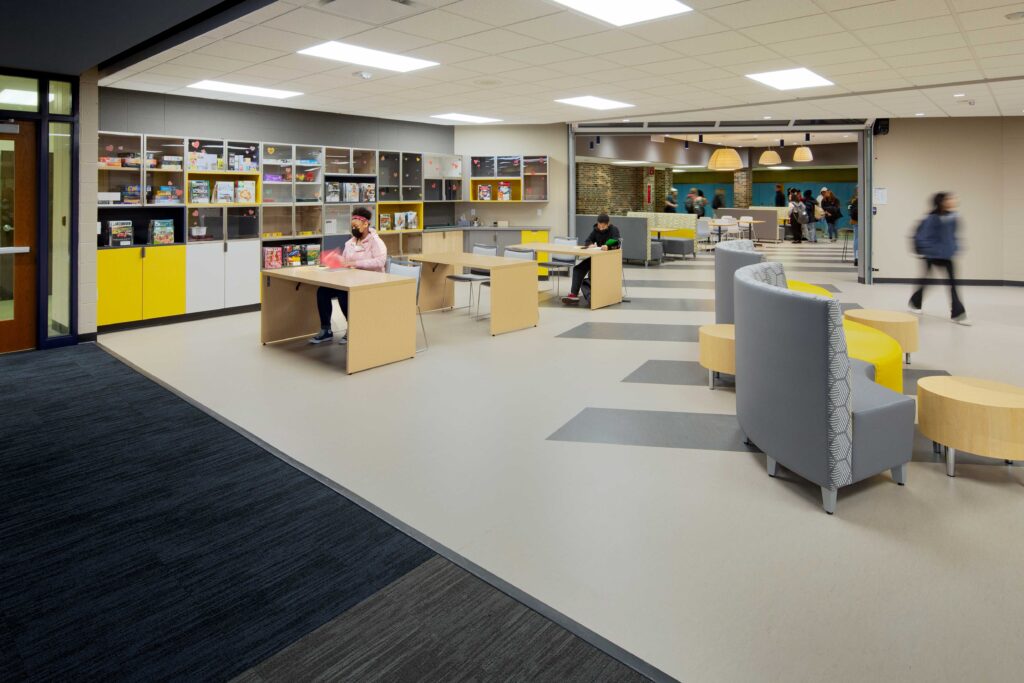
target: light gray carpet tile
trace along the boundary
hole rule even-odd
[[[677,325],[665,324],[631,323],[591,322],[579,325],[559,335],[560,338],[606,340],[636,341],[698,342],[699,325]]]

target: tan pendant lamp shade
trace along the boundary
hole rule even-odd
[[[708,170],[715,171],[735,171],[743,168],[743,163],[735,149],[729,148],[720,148],[713,153],[708,164]]]
[[[805,146],[801,146],[794,151],[793,160],[795,162],[808,162],[813,161],[813,155],[811,149]]]
[[[767,150],[761,154],[758,163],[763,166],[770,166],[781,165],[782,161],[780,156],[775,150]]]

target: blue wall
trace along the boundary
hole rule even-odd
[[[702,184],[698,183],[688,184],[677,184],[673,185],[679,194],[679,213],[685,213],[684,203],[690,188],[696,188],[704,192],[707,203],[706,216],[712,216],[711,209],[711,202],[717,189],[721,189],[725,191],[726,208],[733,206],[734,193],[732,184]]]
[[[801,191],[810,190],[816,199],[822,187],[827,187],[835,194],[839,201],[843,216],[837,224],[837,227],[849,226],[849,219],[847,207],[857,186],[855,182],[827,182],[789,182],[784,185],[784,191],[794,187]],[[774,206],[775,188],[776,183],[753,183],[753,206]]]

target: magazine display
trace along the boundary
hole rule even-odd
[[[263,267],[266,269],[277,269],[283,267],[282,251],[282,247],[278,246],[271,247],[263,247]]]
[[[215,203],[234,203],[235,191],[235,187],[233,181],[216,181],[215,186]]]
[[[234,203],[251,204],[256,202],[256,181],[241,181],[236,181]]]
[[[132,221],[128,220],[115,220],[108,221],[109,237],[109,246],[113,247],[132,246],[134,234]]]
[[[149,222],[150,243],[154,245],[167,245],[175,243],[174,230],[174,219],[154,219]]]
[[[210,190],[209,181],[205,180],[189,180],[189,203],[194,204],[206,204],[210,203]]]
[[[477,199],[480,201],[490,201],[492,198],[492,186],[488,184],[481,184],[477,186]]]

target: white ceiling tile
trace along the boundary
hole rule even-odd
[[[808,68],[812,69],[817,66],[824,66],[849,62],[867,60],[877,58],[877,54],[869,48],[865,47],[859,48],[850,48],[805,55],[801,55],[799,59]]]
[[[347,38],[344,42],[356,45],[389,52],[401,52],[427,46],[437,41],[400,32],[387,28],[379,27]]]
[[[984,58],[980,60],[981,66],[985,69],[1001,67],[1011,68],[1016,68],[1024,72],[1024,54],[1015,54]]]
[[[784,65],[778,68],[791,68],[794,64],[788,59],[782,57],[773,51],[763,46],[755,46],[706,56],[705,61],[715,66],[727,66],[752,62],[778,61]],[[755,70],[746,73],[760,73]]]
[[[329,40],[342,38],[371,29],[373,25],[338,16],[330,13],[307,8],[297,8],[297,9],[264,22],[264,26],[308,36]]]
[[[1015,41],[1020,40],[1023,32],[1024,34],[1024,25],[1018,23],[1016,24],[972,31],[968,31],[968,39],[971,44],[978,45]]]
[[[218,72],[229,72],[244,68],[252,65],[252,63],[245,61],[212,56],[195,53],[189,53],[172,59],[166,64],[171,64],[189,66],[202,69],[207,69]]]
[[[261,25],[252,27],[231,36],[232,41],[256,46],[289,52],[295,52],[319,43],[317,38],[266,27]]]
[[[395,2],[390,2],[379,0],[372,1],[362,0],[335,0],[320,7],[326,12],[372,24],[383,24],[401,19],[424,11],[420,2],[407,5]]]
[[[604,58],[617,64],[632,66],[673,59],[677,58],[678,54],[666,48],[656,45],[647,46],[611,52],[607,52],[603,54]]]
[[[949,14],[949,8],[944,0],[890,0],[886,2],[877,3],[834,12],[833,16],[847,29],[854,30],[940,16]]]
[[[458,67],[483,74],[494,74],[507,72],[530,67],[528,63],[506,58],[502,56],[489,55],[477,59],[461,62]]]
[[[956,12],[966,12],[976,10],[1005,6],[1011,4],[1012,0],[950,0]]]
[[[542,45],[509,52],[501,56],[534,65],[549,65],[568,60],[580,58],[583,54],[556,44]]]
[[[691,57],[682,57],[641,65],[637,67],[640,71],[657,75],[678,73],[697,70],[707,67],[706,63]]]
[[[884,58],[897,55],[906,55],[920,53],[942,51],[955,48],[966,48],[966,42],[959,33],[943,36],[934,36],[872,46],[874,50],[879,56]]]
[[[621,30],[614,30],[560,41],[556,44],[584,54],[601,55],[610,50],[618,51],[645,46],[651,43],[643,38]]]
[[[1005,26],[1010,22],[1005,18],[1008,13],[1024,11],[1024,3],[1004,4],[990,8],[980,9],[975,3],[962,3],[967,10],[972,7],[978,11],[963,11],[958,15],[958,19],[965,30],[973,30]]]
[[[402,54],[438,62],[442,64],[452,64],[477,58],[484,57],[485,53],[463,47],[454,43],[437,43],[407,51]]]
[[[851,33],[834,33],[826,35],[816,36],[796,41],[776,41],[771,44],[772,49],[782,55],[801,59],[803,56],[855,48],[863,48],[859,39]]]
[[[921,86],[964,81],[962,82],[978,80],[984,77],[982,71],[977,69],[972,69],[961,71],[943,71],[937,70],[930,72],[921,73],[907,76],[907,79],[911,81],[914,85]]]
[[[957,24],[952,16],[948,15],[925,19],[871,27],[871,28],[853,31],[857,37],[869,46],[914,39],[947,34],[956,34],[960,31]]]
[[[880,0],[816,0],[816,4],[822,9],[830,12],[873,4],[877,4]]]
[[[982,58],[1024,53],[1024,39],[1016,41],[983,45],[974,45],[973,49],[977,57]]]
[[[529,67],[518,69],[508,71],[502,74],[503,77],[522,82],[535,82],[551,77],[551,72],[543,67]]]
[[[621,65],[600,57],[586,57],[569,60],[549,65],[552,71],[568,74],[577,74],[581,75],[601,73],[604,70],[617,68]]]
[[[315,93],[336,88],[342,85],[347,79],[343,80],[341,76],[326,74],[311,74],[291,80],[289,84],[292,89],[306,93]]]
[[[182,86],[177,85],[156,83],[149,79],[134,76],[120,81],[113,87],[147,92],[167,93],[178,89]]]
[[[818,73],[829,80],[833,80],[837,77],[850,74],[866,72],[876,72],[880,71],[891,72],[891,68],[887,62],[881,59],[872,59],[826,66],[819,68]]]
[[[775,44],[797,44],[805,40],[843,32],[844,28],[827,15],[812,15],[773,23],[751,26],[740,31],[751,38],[763,44],[775,47]],[[801,36],[796,40],[788,40],[796,36]]]
[[[488,31],[467,36],[456,41],[459,46],[491,54],[497,54],[542,44],[542,41],[503,29],[493,29]]]
[[[977,64],[972,60],[965,60],[963,61],[905,67],[896,70],[902,76],[908,78],[917,75],[933,75],[952,72],[965,72],[972,71],[977,72]],[[957,78],[950,78],[948,82],[954,82],[963,79]]]
[[[540,0],[516,0],[512,3],[507,0],[464,0],[445,6],[443,10],[495,26],[503,26],[509,24],[528,20],[562,11],[557,5]]]
[[[481,74],[475,72],[467,69],[461,68],[461,66],[451,66],[443,64],[441,66],[429,68],[430,78],[436,81],[451,82],[467,79],[477,79],[481,78]]]
[[[970,49],[965,47],[953,49],[902,55],[887,56],[884,60],[894,68],[959,61],[973,60],[973,55]]]
[[[234,42],[230,40],[221,40],[198,49],[196,53],[241,60],[256,63],[286,55],[290,52]]]
[[[706,34],[727,31],[729,27],[712,19],[704,14],[696,12],[690,12],[684,14],[655,21],[645,22],[634,27],[627,27],[615,33],[628,33],[653,43],[662,43],[683,38],[700,36]]]
[[[262,62],[261,63],[269,66],[294,70],[307,74],[319,73],[339,68],[340,63],[335,61],[306,55],[296,54],[286,54],[286,55]],[[352,70],[356,68],[352,65],[347,65],[346,68]]]
[[[560,13],[545,16],[523,22],[507,25],[508,30],[546,42],[556,42],[580,36],[604,32],[608,30],[608,25],[585,16],[572,12],[558,12]]]
[[[490,29],[491,25],[441,10],[435,10],[412,16],[389,24],[389,28],[405,33],[431,39],[436,42],[447,41],[471,34],[484,32]]]
[[[809,0],[787,0],[783,3],[776,0],[747,0],[709,10],[705,13],[715,20],[734,28],[741,28],[821,14],[821,10]]]
[[[157,74],[188,79],[192,82],[210,78],[214,76],[219,75],[219,71],[212,69],[202,68],[170,63],[164,63],[156,66],[146,71],[147,74]]]

